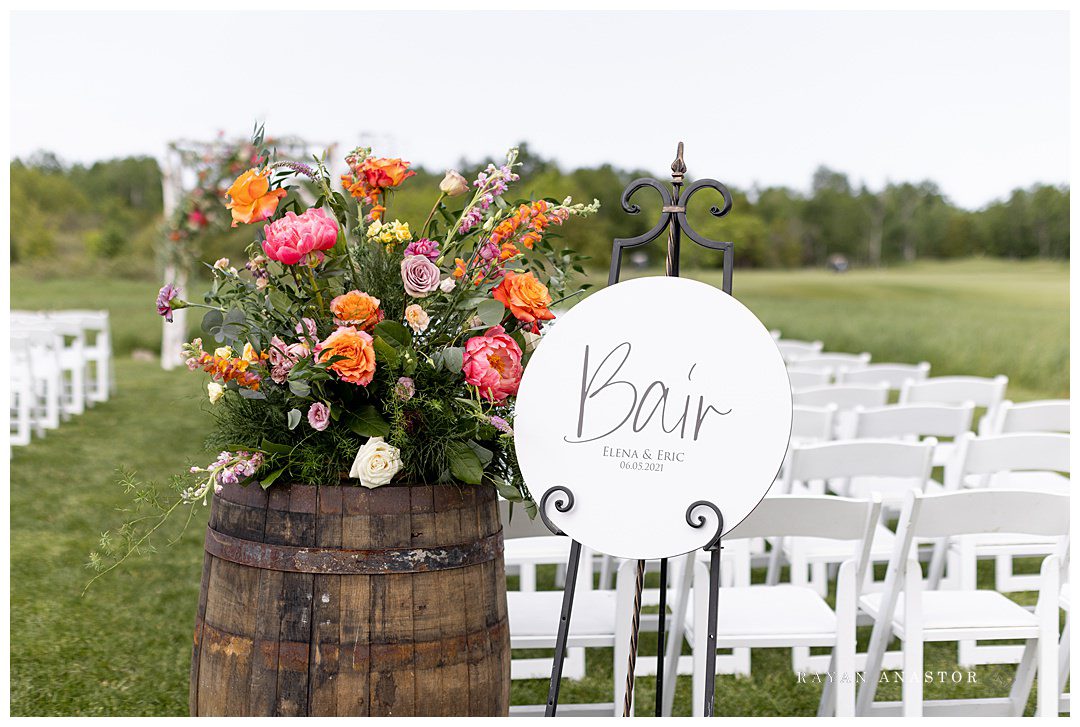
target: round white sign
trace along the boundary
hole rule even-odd
[[[626,281],[594,293],[556,320],[533,354],[519,388],[515,417],[515,445],[522,473],[539,506],[542,494],[559,485],[572,492],[572,507],[564,493],[553,492],[545,512],[553,524],[586,546],[617,557],[652,559],[675,556],[703,547],[717,535],[717,516],[706,506],[691,507],[698,501],[710,501],[721,510],[726,533],[744,519],[765,496],[782,464],[790,435],[792,400],[785,364],[771,335],[753,313],[734,298],[707,284],[675,277],[649,277]]]

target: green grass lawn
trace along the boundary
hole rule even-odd
[[[127,355],[133,348],[158,348],[161,324],[152,311],[155,284],[97,280],[27,281],[12,273],[12,308],[98,307],[110,309],[117,341],[117,395],[27,447],[17,449],[11,461],[11,712],[16,715],[186,715],[190,642],[201,567],[203,513],[173,547],[134,561],[79,596],[90,573],[83,565],[102,531],[121,523],[124,497],[116,484],[118,466],[160,482],[191,464],[208,461],[202,446],[206,423],[204,377],[184,371],[162,372],[156,363],[133,361]],[[876,360],[931,361],[934,373],[1008,374],[1010,396],[1018,399],[1068,395],[1068,271],[1065,265],[968,262],[839,275],[816,272],[736,272],[735,293],[770,326],[782,329],[786,337],[821,338],[829,350],[870,351]],[[820,688],[795,682],[787,650],[756,650],[752,678],[717,677],[717,712],[730,715],[813,715]],[[590,651],[588,678],[563,685],[562,702],[611,700],[611,651]],[[957,688],[929,685],[927,698],[1005,695],[1013,667],[980,667],[978,685]],[[515,682],[513,703],[542,703],[547,695],[545,681]],[[927,668],[950,668],[956,652],[952,644],[927,648]],[[675,713],[690,714],[690,684],[686,677],[679,679]],[[639,714],[651,714],[652,682],[644,678],[638,683]],[[643,653],[655,653],[655,636],[643,635]],[[898,689],[890,685],[879,698],[898,698]],[[179,534],[176,526],[160,542]]]

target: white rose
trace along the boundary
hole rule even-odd
[[[221,384],[214,382],[210,382],[207,387],[209,399],[212,404],[216,404],[220,400],[224,393],[225,389]]]
[[[400,450],[385,442],[382,437],[372,437],[358,450],[349,474],[354,478],[359,479],[362,486],[373,488],[383,485],[388,484],[401,468]]]

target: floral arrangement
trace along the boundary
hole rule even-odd
[[[535,513],[535,506],[517,468],[513,444],[514,401],[522,374],[555,304],[581,291],[567,291],[572,272],[582,272],[580,255],[552,244],[558,230],[572,218],[592,215],[600,205],[550,199],[511,200],[510,186],[518,181],[516,148],[470,180],[449,170],[439,185],[430,214],[419,224],[393,218],[392,194],[416,174],[406,160],[376,157],[369,148],[356,148],[345,157],[349,172],[333,180],[321,158],[313,165],[273,160],[256,133],[256,163],[233,181],[224,204],[235,225],[250,225],[256,238],[242,267],[223,259],[209,266],[213,279],[201,303],[189,300],[168,284],[158,293],[156,309],[167,321],[179,307],[203,308],[202,335],[183,347],[188,369],[209,375],[206,394],[217,425],[208,442],[220,455],[207,467],[194,467],[176,483],[181,496],[173,505],[148,497],[164,518],[177,504],[201,502],[226,483],[249,483],[266,488],[279,481],[376,487],[392,483],[455,482],[496,487],[501,495]],[[106,563],[143,547],[137,527],[106,538],[92,562],[100,571],[112,568]],[[147,500],[143,487],[128,478],[124,483],[140,502]],[[315,202],[305,206],[298,191],[304,186]]]

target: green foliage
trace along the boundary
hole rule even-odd
[[[117,257],[126,250],[129,244],[124,233],[117,225],[112,224],[99,231],[95,231],[88,234],[86,240],[87,249],[94,257],[112,259]]]

